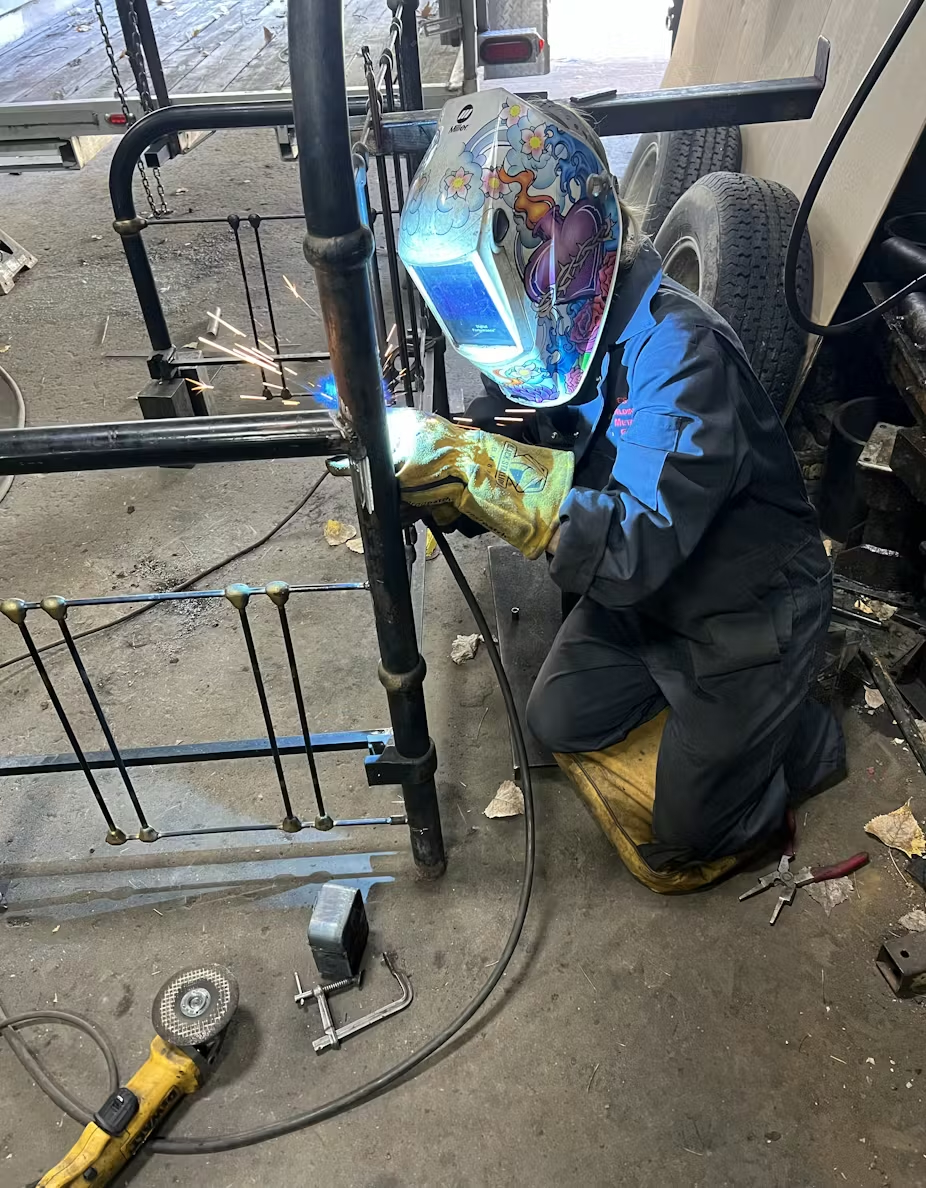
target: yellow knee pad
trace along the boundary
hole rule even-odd
[[[604,750],[588,753],[554,754],[556,761],[574,785],[580,796],[630,872],[641,882],[655,892],[666,894],[682,893],[702,888],[722,877],[737,863],[737,857],[731,856],[674,870],[653,870],[640,853],[639,846],[654,841],[652,827],[657,757],[669,711],[665,710],[650,721],[635,729],[621,742]]]

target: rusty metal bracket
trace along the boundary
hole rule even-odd
[[[926,993],[926,933],[912,933],[907,936],[898,938],[891,938],[883,943],[876,959],[876,965],[897,997],[911,997]]]

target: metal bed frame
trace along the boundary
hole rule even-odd
[[[116,766],[131,797],[130,766],[248,755],[271,756],[276,766],[283,808],[282,821],[242,828],[295,830],[330,821],[317,794],[315,821],[303,821],[291,806],[279,756],[304,751],[312,774],[314,753],[338,747],[366,748],[368,782],[401,784],[406,815],[377,821],[408,824],[415,866],[426,876],[440,875],[446,863],[435,784],[436,752],[428,732],[423,686],[425,665],[420,653],[409,571],[412,543],[402,526],[382,389],[385,323],[373,267],[374,238],[364,201],[366,160],[376,157],[401,369],[397,375],[405,400],[446,408],[441,361],[443,346],[402,277],[394,249],[390,184],[401,207],[402,190],[433,135],[436,113],[423,110],[414,18],[417,0],[398,0],[389,43],[375,67],[367,54],[368,110],[363,117],[350,116],[343,69],[341,5],[330,0],[289,0],[292,102],[170,106],[147,115],[126,131],[113,158],[109,184],[114,213],[152,347],[149,369],[154,381],[144,411],[168,410],[172,416],[121,424],[69,425],[0,431],[0,475],[348,453],[366,568],[380,654],[379,676],[386,692],[392,730],[333,736],[310,735],[304,705],[300,706],[301,737],[277,739],[269,713],[247,613],[249,599],[266,596],[277,605],[286,643],[285,595],[298,589],[278,583],[255,589],[237,586],[186,596],[226,598],[238,612],[268,738],[119,751],[67,627],[67,611],[80,603],[53,597],[35,605],[8,599],[1,609],[18,627],[30,652],[26,616],[40,608],[55,619],[110,749],[107,753],[83,754],[63,712],[55,705],[74,754],[10,759],[0,765],[0,775],[81,769],[93,790],[95,769]],[[339,398],[339,413],[308,412],[212,417],[196,390],[203,355],[173,346],[143,239],[148,220],[136,212],[131,183],[139,160],[151,143],[182,133],[216,128],[295,127],[306,228],[304,255],[314,268]],[[828,45],[821,40],[813,77],[618,96],[613,91],[577,101],[602,134],[809,118],[825,83]],[[163,837],[135,805],[141,842]],[[290,638],[286,651],[298,708],[303,697]],[[267,356],[275,367],[287,361],[276,339]],[[121,841],[118,826],[107,817],[108,841]],[[52,693],[40,656],[31,655],[40,676]],[[210,359],[210,366],[236,366],[240,358]],[[240,224],[231,228],[240,247]],[[259,222],[251,226],[259,245]]]

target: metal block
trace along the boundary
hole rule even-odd
[[[489,576],[493,591],[500,656],[507,672],[524,731],[530,768],[554,765],[553,755],[530,733],[525,720],[526,703],[539,670],[551,647],[562,619],[561,594],[548,575],[547,565],[527,561],[514,547],[501,543],[488,547]]]
[[[188,387],[184,377],[177,377],[167,380],[151,380],[137,395],[140,411],[146,420],[183,417],[192,417],[194,412]]]
[[[926,993],[926,933],[912,933],[905,937],[893,938],[884,942],[876,959],[876,965],[894,992],[899,997],[911,997]]]
[[[369,927],[362,895],[358,888],[330,881],[322,887],[312,911],[308,929],[308,939],[319,974],[324,979],[331,981],[353,978],[359,973],[369,934]]]
[[[33,268],[37,264],[37,259],[0,227],[0,293],[7,294],[12,290],[15,278],[20,271]]]

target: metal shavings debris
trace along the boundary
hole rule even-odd
[[[488,818],[505,818],[524,814],[524,802],[522,790],[512,780],[506,780],[501,784],[492,800],[484,810],[484,815]]]
[[[854,890],[854,884],[850,877],[844,877],[815,884],[809,884],[807,889],[812,898],[822,906],[827,916],[831,913],[834,907],[850,898]]]
[[[482,640],[482,636],[477,633],[469,635],[457,635],[451,645],[450,657],[453,662],[458,665],[475,657],[478,645]]]
[[[902,916],[899,920],[899,924],[909,931],[921,932],[926,931],[926,912],[922,909],[915,909]]]
[[[60,929],[60,925],[61,924],[57,925],[52,929],[52,933],[57,933]]]
[[[100,234],[92,234],[89,238],[93,241],[99,241],[104,237]]]
[[[345,544],[357,537],[358,531],[356,527],[350,524],[333,519],[328,519],[324,529],[324,538],[330,546],[337,546]]]
[[[911,857],[926,854],[926,838],[910,808],[909,800],[892,812],[875,817],[864,826],[866,832],[876,837],[886,845],[899,850]]]

